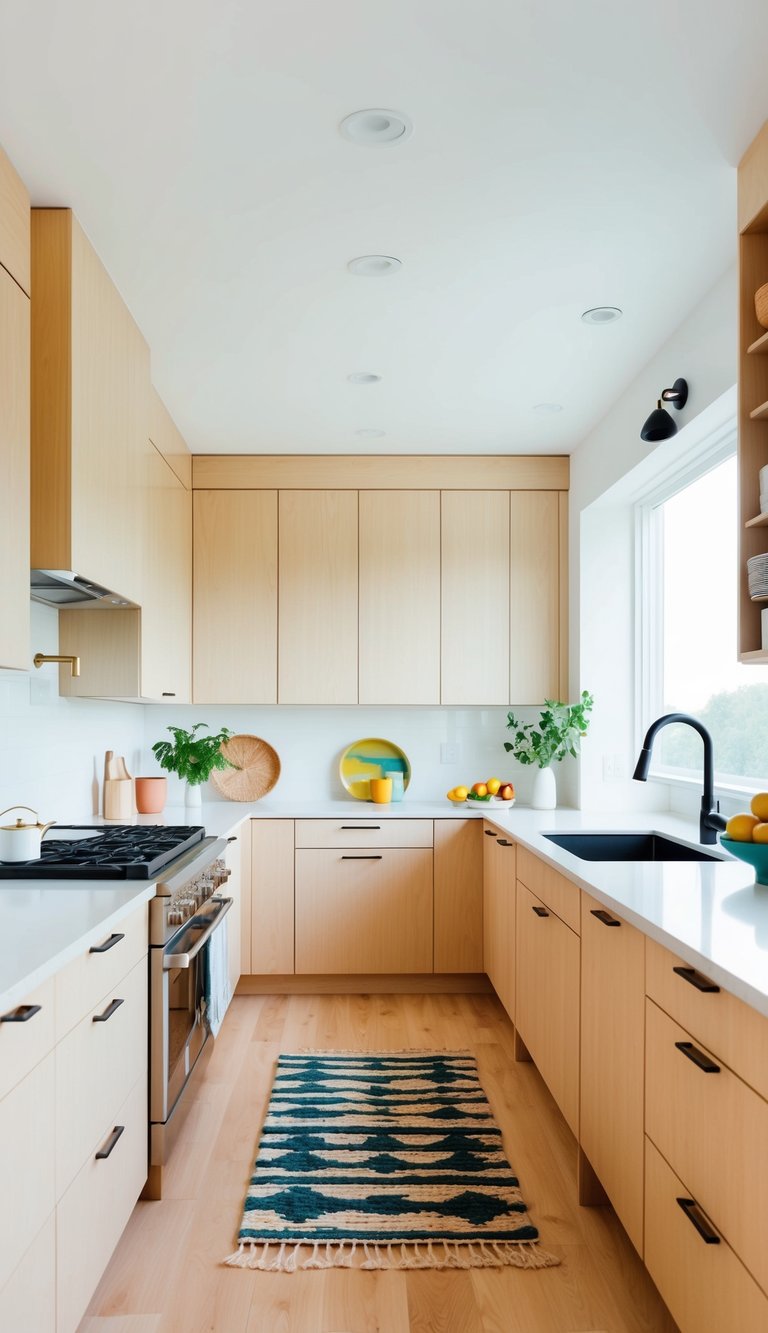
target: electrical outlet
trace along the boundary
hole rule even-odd
[[[615,781],[615,756],[604,753],[602,761],[602,770],[603,782],[607,783],[611,783]]]
[[[458,764],[461,760],[461,746],[457,743],[442,743],[440,748],[441,764]]]
[[[625,754],[618,754],[613,756],[614,762],[614,777],[615,781],[622,781],[627,779],[627,763]]]

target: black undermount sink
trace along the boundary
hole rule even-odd
[[[584,860],[593,861],[647,861],[670,862],[679,861],[712,862],[722,859],[696,847],[691,847],[655,833],[640,832],[636,833],[581,833],[547,834],[542,835],[561,848]]]

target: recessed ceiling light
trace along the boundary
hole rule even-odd
[[[365,255],[350,260],[347,265],[349,271],[356,276],[384,276],[392,273],[402,267],[402,261],[396,257],[384,255]]]
[[[603,306],[588,309],[582,313],[581,318],[582,321],[589,324],[601,325],[613,322],[621,318],[623,313],[621,309],[616,307]]]
[[[347,375],[347,380],[353,384],[373,384],[381,381],[382,376],[372,372],[355,372]]]
[[[400,111],[376,108],[360,110],[350,114],[340,122],[339,129],[343,137],[360,146],[373,146],[401,142],[408,138],[412,132],[412,123],[409,117]]]
[[[382,430],[373,428],[362,428],[355,431],[356,436],[367,439],[380,438],[385,436],[386,432]]]
[[[562,411],[562,405],[554,402],[542,402],[534,405],[533,410],[542,415],[556,414]]]

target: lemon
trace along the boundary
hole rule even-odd
[[[761,822],[756,816],[745,812],[733,816],[727,821],[726,830],[726,836],[736,841],[749,842],[753,840],[753,830]]]
[[[462,801],[467,799],[468,793],[468,789],[464,786],[459,786],[454,789],[454,796],[456,800]]]
[[[502,784],[498,778],[491,778],[486,782],[487,791],[492,795],[497,795]]]

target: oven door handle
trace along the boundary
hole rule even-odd
[[[199,954],[221,922],[223,918],[233,905],[234,898],[222,898],[217,900],[221,904],[220,909],[206,929],[188,952],[163,955],[163,969],[165,970],[189,968],[193,959]]]

